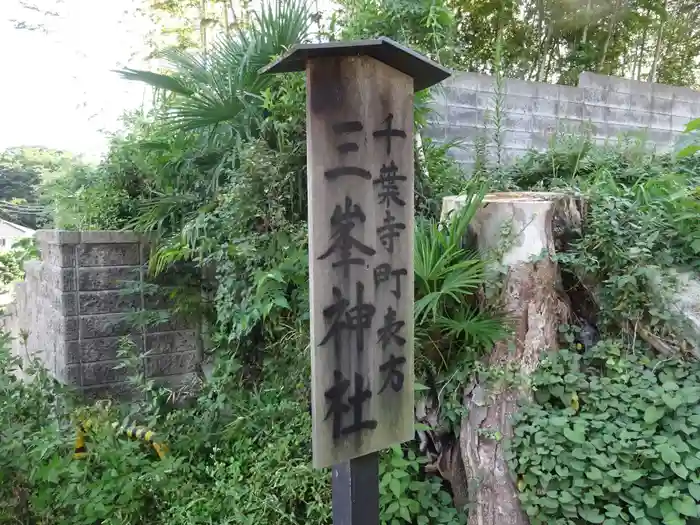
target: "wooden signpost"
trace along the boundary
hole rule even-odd
[[[267,73],[307,71],[307,138],[312,376],[313,460],[315,468],[333,466],[333,517],[335,525],[378,525],[378,450],[414,438],[413,305],[413,231],[414,223],[413,94],[448,77],[449,71],[385,37],[375,40],[294,46],[286,55],[262,70]]]

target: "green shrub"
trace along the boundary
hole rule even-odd
[[[677,525],[697,523],[700,497],[700,408],[700,365],[674,360],[656,360],[636,352],[623,352],[623,347],[613,342],[603,342],[582,356],[564,350],[546,357],[532,379],[535,399],[518,413],[510,455],[512,472],[517,476],[521,501],[533,524],[583,524],[588,523],[657,525]]]

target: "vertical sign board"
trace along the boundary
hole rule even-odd
[[[312,366],[313,458],[315,467],[333,466],[414,438],[413,305],[413,232],[414,226],[413,93],[450,76],[448,71],[390,40],[383,38],[377,40],[296,46],[284,57],[264,69],[268,72],[307,71],[307,135]]]
[[[414,438],[413,367],[413,129],[413,78],[367,56],[318,58],[310,61],[307,68],[308,114],[307,122],[311,297],[313,429],[313,453],[315,467],[328,466],[386,448],[393,444]]]

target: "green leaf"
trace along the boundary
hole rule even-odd
[[[633,482],[638,480],[643,476],[644,472],[639,470],[626,470],[623,474],[622,478],[624,479],[622,480],[629,482]]]
[[[566,427],[563,431],[564,436],[570,441],[574,443],[581,444],[586,443],[585,432],[583,428],[577,427],[573,429]]]
[[[680,514],[691,517],[697,517],[697,506],[695,502],[690,496],[684,496],[680,499],[673,499],[672,504],[673,508]]]
[[[672,497],[675,492],[675,488],[671,485],[665,484],[667,485],[662,486],[658,493],[658,497],[661,499],[668,499]]]
[[[651,509],[652,508],[656,507],[657,503],[657,498],[652,495],[652,494],[648,493],[644,493],[643,495],[643,499],[646,506]]]
[[[590,479],[596,481],[602,479],[602,472],[596,467],[592,467],[586,472],[586,476]]]
[[[694,252],[696,254],[700,254],[700,238],[696,238],[690,243],[690,247]]]
[[[693,498],[697,501],[700,501],[700,485],[696,483],[689,483],[688,486],[688,491]]]
[[[681,459],[680,455],[667,443],[663,443],[656,448],[661,455],[662,460],[667,464],[676,463],[680,463]]]
[[[606,505],[605,506],[606,512],[606,516],[611,518],[615,518],[619,516],[622,511],[622,508],[616,505],[610,504]]]
[[[651,424],[655,423],[661,419],[665,414],[665,409],[662,407],[657,407],[651,404],[646,410],[644,414],[644,420],[647,424]]]
[[[700,145],[688,145],[680,150],[677,154],[681,158],[693,155],[694,154],[699,151],[700,151]]]
[[[559,494],[559,501],[563,504],[567,504],[574,500],[574,497],[567,491],[561,491]]]
[[[599,524],[603,523],[605,518],[597,509],[591,508],[583,508],[578,511],[581,518],[585,520],[590,523]]]
[[[684,133],[688,133],[698,129],[700,129],[700,118],[697,118],[692,120],[687,124],[685,128]]]
[[[672,410],[676,410],[676,408],[682,404],[682,399],[678,396],[674,396],[664,393],[661,397],[662,401],[666,404],[666,406]]]
[[[567,477],[569,473],[569,469],[566,467],[559,464],[558,463],[555,467],[555,469],[556,473],[561,477]]]
[[[672,463],[670,466],[671,470],[683,479],[686,479],[689,473],[685,466],[683,464],[677,463]]]
[[[394,478],[390,481],[389,486],[390,489],[398,499],[401,493],[401,486],[400,481],[396,478]]]

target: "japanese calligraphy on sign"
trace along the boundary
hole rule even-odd
[[[408,76],[368,56],[317,59],[307,64],[308,114],[307,129],[308,155],[312,353],[313,437],[314,466],[323,467],[364,455],[413,438],[414,401],[413,382],[413,203],[414,181],[413,148],[413,80]]]

